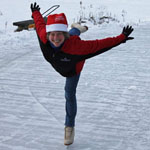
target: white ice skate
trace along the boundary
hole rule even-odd
[[[87,26],[83,26],[77,23],[73,23],[71,26],[71,28],[75,28],[79,29],[81,33],[83,33],[87,31],[88,29],[88,27]]]
[[[65,127],[64,131],[65,129],[64,141],[64,145],[71,145],[74,141],[75,130],[74,127]]]

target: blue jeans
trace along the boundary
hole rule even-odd
[[[77,112],[77,107],[76,94],[76,90],[80,75],[79,73],[78,75],[76,75],[72,77],[66,77],[65,90],[65,94],[66,104],[65,109],[66,107],[66,113],[65,126],[74,127],[75,125],[75,119]],[[78,35],[78,36],[80,35],[80,31],[78,29],[74,28],[72,28],[69,32],[70,35]]]
[[[70,36],[74,35],[78,35],[79,37],[80,33],[80,30],[76,28],[73,28],[69,30],[69,34]]]
[[[72,77],[67,77],[66,79],[65,90],[66,106],[65,105],[66,109],[66,113],[65,126],[74,127],[75,125],[75,119],[77,111],[77,107],[76,92],[77,85],[79,80],[80,74],[76,75]]]

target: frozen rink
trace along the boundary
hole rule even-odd
[[[99,5],[104,4],[109,8],[120,13],[122,9],[127,10],[129,18],[133,21],[132,24],[135,30],[132,35],[135,39],[119,46],[103,54],[91,59],[87,60],[84,68],[82,72],[77,91],[78,111],[76,120],[75,135],[75,141],[73,145],[65,147],[63,143],[64,137],[65,102],[64,95],[64,87],[65,79],[55,72],[51,66],[44,59],[40,50],[36,35],[34,31],[23,31],[19,33],[13,33],[12,21],[22,20],[25,15],[27,20],[31,15],[29,8],[29,4],[34,1],[30,0],[23,2],[19,0],[10,1],[6,0],[0,2],[0,93],[0,150],[150,150],[150,34],[149,5],[150,1],[146,0],[141,4],[140,1],[124,1],[114,0],[114,2],[101,0]],[[81,35],[81,39],[94,39],[117,35],[121,33],[123,25],[113,24],[105,24],[101,26],[89,26],[89,31]],[[55,12],[65,11],[71,23],[78,10],[73,9],[76,4],[79,9],[79,0],[72,1],[56,0],[56,4],[60,1],[61,9]],[[39,0],[43,7],[47,7],[48,0]],[[139,26],[135,22],[141,18],[148,22],[141,22]],[[92,0],[86,0],[87,4],[91,4]],[[117,10],[112,6],[118,4]],[[138,16],[137,11],[140,11]],[[94,4],[98,3],[98,0]],[[139,6],[142,8],[139,10]]]
[[[64,107],[65,102],[64,95],[64,83],[65,79],[55,72],[47,62],[46,62],[41,54],[34,31],[30,32],[24,30],[24,36],[19,37],[21,33],[14,33],[15,35],[9,37],[1,47],[0,64],[0,150],[62,150],[66,149],[73,150],[131,150],[149,150],[150,144],[150,66],[149,68],[150,60],[150,36],[149,23],[135,27],[133,35],[135,39],[119,46],[106,53],[96,57],[87,61],[84,69],[81,75],[77,93],[78,103],[78,112],[76,120],[76,132],[75,141],[73,145],[67,147],[63,145],[64,127],[64,118],[65,114]],[[93,32],[89,30],[83,37],[84,38]],[[28,34],[33,37],[29,42],[28,38]],[[106,35],[111,31],[104,29]]]

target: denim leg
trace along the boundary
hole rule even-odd
[[[77,111],[77,107],[76,94],[76,90],[80,75],[81,74],[77,75],[76,75],[72,77],[67,77],[66,79],[65,90],[66,106],[66,113],[65,126],[74,127],[75,125],[75,119]]]
[[[79,37],[80,33],[80,30],[76,28],[73,28],[69,30],[69,34],[72,36],[73,35],[78,35]]]

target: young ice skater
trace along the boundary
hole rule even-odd
[[[109,37],[104,39],[92,40],[81,40],[79,36],[81,32],[82,33],[86,32],[89,28],[86,26],[82,26],[77,23],[72,24],[70,32],[68,29],[68,25],[66,17],[64,13],[56,14],[49,15],[47,18],[47,22],[45,22],[40,12],[40,6],[35,3],[31,5],[32,16],[35,23],[35,27],[37,34],[41,50],[45,59],[49,62],[56,71],[66,78],[65,89],[66,109],[65,107],[66,113],[65,125],[64,144],[69,145],[73,143],[74,139],[75,131],[75,119],[77,111],[76,90],[77,86],[80,76],[82,70],[86,59],[93,57],[109,50],[114,47],[126,42],[127,41],[133,39],[133,37],[129,37],[133,30],[132,26],[127,26],[123,28],[122,33],[115,37]]]

